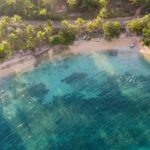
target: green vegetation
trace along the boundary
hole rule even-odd
[[[0,59],[2,59],[2,60],[6,58],[10,55],[11,51],[10,44],[6,41],[2,41],[0,44]]]
[[[3,15],[12,16],[16,14],[22,16],[23,18],[32,19],[42,19],[42,20],[51,18],[55,18],[56,14],[56,13],[52,11],[53,3],[54,5],[55,0],[0,0],[0,14]]]
[[[15,25],[11,27],[10,24],[17,24],[21,23],[21,19],[19,16],[15,16],[11,18],[7,17],[3,17],[0,22],[0,47],[1,57],[4,56],[5,56],[5,58],[9,57],[14,51],[25,50],[29,49],[36,50],[34,49],[38,47],[40,48],[44,43],[45,45],[45,40],[50,36],[53,30],[53,27],[50,21],[44,27],[40,26],[39,27],[35,27],[31,25],[26,25],[22,28]]]
[[[109,41],[110,41],[114,38],[118,38],[120,36],[121,32],[121,24],[118,22],[107,22],[103,24],[103,28],[104,34],[103,34],[105,39]]]
[[[126,3],[132,7],[142,7],[146,5],[150,4],[149,0],[140,1],[142,0],[114,0],[113,2],[110,0],[0,0],[0,13],[3,15],[8,15],[1,18],[0,23],[0,59],[8,58],[15,53],[20,50],[24,51],[29,50],[35,51],[37,48],[40,49],[45,45],[49,45],[51,46],[61,44],[67,45],[72,44],[75,39],[80,37],[88,33],[89,38],[85,38],[90,40],[90,36],[93,31],[97,33],[97,35],[103,35],[105,39],[109,41],[120,36],[122,27],[129,29],[129,31],[140,36],[142,40],[144,45],[150,46],[150,14],[146,15],[142,18],[133,19],[133,20],[127,23],[126,27],[119,22],[115,21],[108,21],[111,11],[117,12],[118,8],[123,8],[122,4]],[[71,12],[80,10],[79,12],[97,12],[96,16],[91,19],[85,20],[87,19],[82,18],[82,13],[80,17],[70,21],[66,20],[60,20],[61,24],[59,28],[56,29],[56,26],[50,21],[57,18],[52,17],[55,12],[54,9],[55,4],[59,5],[58,4],[62,2],[67,7],[67,11]],[[45,20],[45,24],[43,25],[36,26],[22,22],[22,18],[33,19],[41,19]],[[62,12],[62,19],[64,14]],[[112,9],[108,8],[112,7]],[[14,17],[7,17],[12,16]],[[119,15],[122,16],[122,14]]]
[[[150,46],[150,25],[149,23],[148,27],[143,29],[143,36],[142,40],[144,44],[145,45]]]
[[[134,15],[136,8],[137,5],[143,5],[147,6],[150,3],[149,0],[0,0],[0,13],[3,17],[3,15],[10,16],[18,15],[22,17],[23,18],[29,19],[33,19],[50,20],[48,19],[58,20],[67,19],[68,15],[69,16],[70,12],[73,13],[80,12],[80,16],[88,18],[90,18],[90,16],[96,15],[101,9],[106,8],[107,8],[108,13],[109,17],[125,16]],[[86,17],[86,13],[91,15]],[[77,15],[76,14],[76,18],[80,17]]]
[[[58,34],[58,35],[51,36],[49,40],[52,45],[64,44],[65,45],[72,44],[75,39],[76,39],[76,35],[74,31],[62,29]]]
[[[142,19],[138,18],[139,19],[135,19],[129,22],[128,22],[127,26],[132,33],[137,33],[137,35],[143,34],[142,33],[142,31],[144,27],[144,23]]]
[[[0,25],[0,59],[4,59],[9,57],[15,52],[21,50],[33,50],[33,52],[36,48],[41,49],[43,45],[47,45],[49,44],[50,46],[55,45],[61,44],[65,45],[72,44],[76,37],[80,37],[85,31],[90,33],[94,31],[96,31],[98,35],[103,33],[104,38],[109,41],[120,36],[122,30],[121,29],[121,25],[119,22],[115,21],[104,21],[103,16],[102,18],[99,14],[93,21],[86,21],[81,18],[79,18],[73,22],[70,22],[66,20],[62,21],[60,30],[55,30],[51,21],[48,21],[44,26],[40,25],[36,27],[31,25],[27,24],[23,27],[18,25],[22,23],[21,17],[16,15],[15,16],[10,18],[6,16],[1,18]],[[131,32],[136,34],[142,37],[143,44],[150,46],[150,15],[147,15],[142,18],[135,19],[127,23],[127,27],[130,31]]]
[[[78,7],[84,9],[88,9],[88,10],[92,9],[96,7],[99,7],[104,4],[102,3],[106,3],[107,0],[67,0],[68,3],[70,7]]]
[[[127,26],[131,32],[136,34],[142,37],[142,40],[145,45],[150,46],[150,14],[148,15],[146,15],[142,18],[135,19],[127,23]]]
[[[67,45],[72,43],[75,40],[76,36],[76,30],[73,30],[72,27],[68,26],[68,24],[69,22],[64,21],[62,24],[62,29],[61,27],[60,31],[54,31],[51,21],[49,21],[43,26],[40,25],[36,27],[31,25],[27,24],[23,27],[22,27],[18,25],[23,21],[21,21],[21,17],[15,15],[15,16],[10,18],[8,17],[2,17],[1,21],[0,22],[0,59],[4,58],[8,58],[10,56],[15,52],[21,50],[25,50],[23,51],[29,50],[33,50],[33,51],[37,48],[41,49],[42,46],[46,44],[53,45],[59,44],[63,44]],[[18,26],[15,25],[17,24]]]
[[[55,35],[51,37],[50,36],[49,42],[53,45],[62,44],[66,45],[74,43],[73,42],[76,38],[77,29],[76,26],[70,23],[66,20],[62,21],[61,24],[62,28],[60,30],[57,34],[58,35]]]
[[[132,3],[137,5],[144,4],[142,5],[147,4],[150,2],[149,0],[148,0],[130,0]]]

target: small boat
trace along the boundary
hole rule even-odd
[[[136,45],[134,43],[130,45],[130,48],[134,48]]]

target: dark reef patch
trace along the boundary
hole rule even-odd
[[[67,77],[61,80],[63,82],[68,83],[66,84],[76,83],[80,81],[85,79],[87,76],[87,74],[86,73],[74,72],[74,73]]]
[[[118,77],[107,76],[103,82],[99,84],[95,82],[90,82],[90,86],[92,87],[92,84],[98,86],[99,92],[98,96],[94,98],[86,98],[85,100],[81,93],[80,94],[81,90],[75,91],[67,95],[61,96],[56,96],[52,104],[51,103],[52,113],[57,112],[59,117],[55,128],[55,132],[56,140],[50,138],[48,146],[51,149],[60,149],[58,148],[66,149],[66,147],[74,150],[81,149],[85,150],[89,149],[96,150],[108,150],[114,148],[118,145],[117,149],[136,149],[140,147],[150,147],[150,143],[148,139],[148,133],[144,132],[146,128],[149,129],[149,120],[147,117],[150,113],[149,105],[145,99],[150,100],[146,95],[141,96],[141,101],[137,101],[137,97],[128,97],[123,94],[117,81]],[[148,77],[142,77],[144,78],[137,77],[138,82],[142,85],[144,84],[147,85],[148,83],[142,81],[148,81]],[[130,84],[126,84],[126,86],[130,86]],[[83,86],[84,82],[80,85]],[[87,81],[90,78],[86,78]],[[148,91],[143,90],[147,93]],[[65,111],[63,114],[63,109]],[[143,126],[142,128],[141,123]]]
[[[105,52],[105,53],[109,55],[110,56],[117,56],[118,54],[118,50],[116,49],[111,49]]]
[[[26,91],[31,97],[42,98],[48,94],[49,93],[49,89],[47,89],[45,84],[41,83],[34,85],[29,87],[29,88],[26,89]]]
[[[23,127],[27,128],[28,131],[31,132],[30,122],[31,124],[31,122],[28,115],[22,110],[22,109],[18,108],[16,110],[16,115],[18,119],[19,119],[21,124],[23,124]]]
[[[7,119],[6,121],[3,116],[2,111],[0,111],[0,150],[24,150],[26,149],[21,138],[15,131],[15,128],[13,131],[13,128],[9,123],[8,121],[7,123]]]

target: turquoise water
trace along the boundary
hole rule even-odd
[[[27,72],[9,76],[0,79],[0,146],[0,150],[150,150],[150,66],[143,60],[139,54],[135,53],[123,53],[119,52],[117,56],[112,56],[108,53],[95,53],[87,55],[78,55],[68,58],[51,62],[45,61],[33,70]]]

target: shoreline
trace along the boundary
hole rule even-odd
[[[109,42],[107,41],[103,38],[97,39],[93,39],[89,41],[75,41],[74,44],[69,47],[70,48],[72,53],[76,54],[85,53],[89,53],[102,51],[106,51],[115,49],[119,51],[132,51],[136,50],[136,51],[140,49],[140,41],[139,37],[134,36],[132,37],[124,37],[124,35],[123,34],[120,38],[116,39],[113,40]],[[134,42],[135,46],[134,48],[130,48],[130,47]]]
[[[4,77],[12,74],[16,74],[17,73],[26,71],[32,69],[30,70],[34,69],[34,66],[36,58],[34,57],[32,56],[34,55],[26,55],[28,56],[23,56],[20,58],[14,58],[5,62],[1,64],[0,65],[0,77]]]
[[[133,36],[135,37],[126,37],[122,36],[118,39],[115,39],[110,42],[107,41],[102,38],[98,39],[92,39],[89,41],[79,40],[75,41],[73,45],[68,46],[68,51],[67,49],[63,50],[61,50],[61,46],[56,46],[59,50],[58,54],[54,54],[55,51],[54,48],[51,48],[48,52],[47,50],[48,59],[52,61],[61,58],[65,58],[65,57],[74,55],[79,54],[92,53],[96,52],[105,51],[116,49],[120,51],[125,52],[127,51],[140,53],[140,49],[141,49],[140,45],[140,41],[139,37]],[[16,74],[21,72],[22,73],[35,68],[37,59],[34,55],[29,54],[24,56],[15,58],[12,59],[2,63],[1,65],[0,63],[0,77],[4,77],[14,73]],[[130,48],[130,45],[134,43],[136,45],[134,48]],[[43,53],[42,52],[39,56],[43,55]]]

